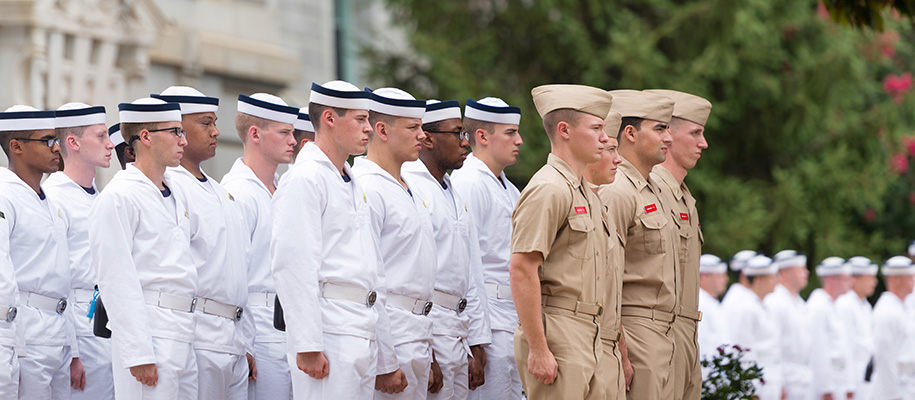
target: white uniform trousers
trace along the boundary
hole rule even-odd
[[[19,398],[31,400],[70,399],[70,364],[72,360],[69,346],[51,346],[27,345],[26,357],[19,359],[20,365]]]
[[[84,390],[71,389],[71,400],[109,400],[114,399],[114,392],[111,359],[111,344],[109,339],[93,336],[79,336],[77,339],[80,351],[80,360],[85,370],[86,382]]]
[[[435,400],[467,399],[469,395],[469,367],[468,362],[469,350],[465,339],[455,336],[433,335],[432,348],[443,375],[443,386],[437,394],[428,393],[428,399]]]
[[[20,374],[20,369],[19,360],[16,352],[12,347],[0,346],[0,400],[14,400],[18,398]]]
[[[403,392],[396,394],[386,394],[379,391],[375,392],[374,398],[382,400],[396,399],[401,400],[423,400],[427,398],[428,392],[428,386],[431,368],[432,356],[432,340],[421,340],[395,345],[394,348],[398,363],[399,368],[404,372],[408,385]]]
[[[287,346],[285,342],[255,342],[254,346],[257,374],[256,381],[248,381],[248,400],[287,400],[293,398],[293,394],[289,363],[287,361]]]
[[[158,379],[155,387],[143,385],[131,374],[129,368],[120,362],[120,355],[116,346],[112,346],[112,367],[116,399],[143,400],[153,399],[162,400],[198,400],[198,373],[195,354],[192,343],[187,343],[163,338],[153,337],[153,347],[156,358],[156,363]]]
[[[248,393],[248,379],[249,371],[246,356],[205,350],[195,349],[198,372],[198,400],[216,399],[235,400],[246,400]]]
[[[375,341],[354,336],[333,334],[325,332],[323,336],[324,344],[324,354],[329,364],[329,375],[319,380],[311,378],[296,367],[296,353],[287,353],[287,360],[291,373],[294,398],[298,400],[317,400],[368,399],[372,398],[374,391],[377,357],[377,350]]]
[[[513,332],[497,330],[492,330],[492,343],[485,348],[487,361],[484,368],[485,384],[472,391],[469,398],[473,400],[486,400],[495,399],[516,400],[521,398],[522,386],[514,357]]]

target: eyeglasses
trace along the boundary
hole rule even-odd
[[[426,130],[426,132],[433,133],[440,133],[444,134],[445,133],[456,134],[461,141],[469,140],[469,132],[463,131],[448,131],[430,130]]]
[[[43,142],[48,146],[46,147],[53,148],[55,144],[56,145],[60,145],[60,139],[56,138],[40,138],[36,139],[30,138],[16,138],[16,140],[29,141],[39,142]]]
[[[149,132],[170,131],[176,136],[180,138],[181,137],[186,135],[186,133],[182,128],[178,127],[172,127],[170,128],[156,129],[152,130],[148,130]]]

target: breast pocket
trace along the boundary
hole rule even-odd
[[[593,256],[593,247],[589,235],[595,228],[594,224],[589,214],[581,214],[568,217],[569,227],[567,249],[569,255],[577,259],[590,260]]]
[[[687,263],[690,259],[689,242],[693,235],[689,225],[685,224],[679,228],[679,237],[680,239],[678,255],[679,253],[679,259],[681,263]]]
[[[644,251],[649,254],[660,254],[664,252],[665,246],[664,238],[662,232],[664,226],[668,223],[668,219],[664,215],[657,213],[656,215],[643,217],[640,221],[643,232]]]

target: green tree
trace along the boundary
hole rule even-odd
[[[521,185],[543,164],[550,147],[531,101],[530,89],[544,83],[580,83],[608,89],[672,88],[707,97],[714,105],[706,130],[710,147],[686,179],[699,201],[706,251],[726,257],[745,247],[772,253],[786,247],[806,252],[813,263],[829,255],[883,257],[903,251],[909,232],[887,229],[868,216],[884,216],[888,193],[900,178],[889,169],[889,157],[901,149],[900,138],[912,132],[915,121],[908,111],[915,103],[907,91],[888,92],[883,85],[885,76],[903,73],[913,59],[905,40],[888,40],[885,33],[849,29],[833,22],[817,2],[785,0],[710,0],[689,2],[668,0],[474,0],[437,2],[418,0],[388,0],[398,22],[407,29],[416,54],[406,55],[374,51],[374,79],[405,88],[420,97],[458,100],[494,95],[523,108],[522,129],[525,140],[519,164],[506,172]],[[888,18],[888,32],[908,38],[913,30],[909,21]]]

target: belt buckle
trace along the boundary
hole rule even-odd
[[[190,308],[188,312],[190,313],[194,313],[196,309],[198,298],[194,297],[192,300]]]
[[[431,312],[433,306],[433,302],[429,301],[426,301],[422,309],[421,314],[421,315],[426,316]]]
[[[604,309],[602,305],[598,304],[597,307],[598,305],[597,315],[598,317],[602,316]]]
[[[6,318],[6,322],[13,322],[15,319],[18,313],[18,307],[14,307],[10,306],[8,310],[8,314]]]
[[[467,305],[467,302],[466,298],[461,298],[458,303],[457,306],[456,310],[458,314],[461,314],[465,309]]]
[[[703,314],[702,311],[699,311],[698,313],[698,317],[697,322],[701,321],[702,319]]]
[[[620,341],[622,333],[622,331],[618,330],[616,338],[616,342],[618,343]]]
[[[61,298],[58,302],[55,309],[58,314],[61,314],[66,310],[68,303],[66,298]]]
[[[241,320],[243,313],[244,309],[240,307],[236,307],[235,313],[234,316],[234,320],[235,322],[239,322]]]
[[[366,306],[369,307],[373,307],[377,299],[377,292],[375,291],[369,291],[366,296],[365,301]]]

